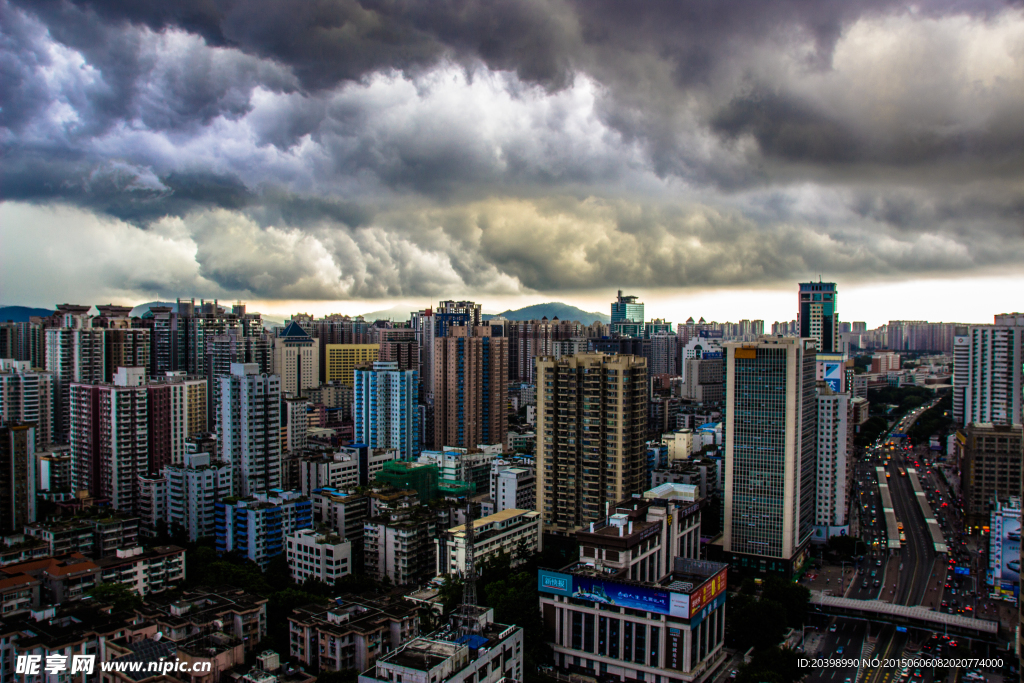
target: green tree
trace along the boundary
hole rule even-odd
[[[463,596],[464,582],[459,578],[453,575],[446,575],[444,581],[439,590],[439,597],[441,597],[443,608],[443,614],[447,615],[454,611],[462,602]]]
[[[113,612],[131,611],[142,606],[143,602],[142,598],[125,584],[115,583],[100,583],[90,591],[90,595],[98,602],[111,605]]]
[[[803,673],[798,666],[798,654],[791,649],[775,646],[755,652],[750,663],[741,666],[736,679],[736,683],[792,683],[800,679]]]
[[[794,628],[800,628],[804,624],[810,600],[810,591],[804,586],[775,577],[771,577],[765,581],[761,597],[762,601],[772,601],[782,606],[785,612],[785,625]]]

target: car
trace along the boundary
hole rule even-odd
[[[840,645],[839,645],[836,650],[836,654],[841,655],[844,653],[844,646]]]
[[[870,573],[870,575],[873,579],[877,574],[878,569],[872,569]]]
[[[731,679],[735,679],[738,675],[738,670],[732,670],[727,678]]]
[[[869,587],[869,580],[865,578],[862,582],[862,588],[864,589],[868,589]]]
[[[880,559],[876,559],[875,564],[876,567],[880,567],[882,566],[882,562]]]
[[[873,586],[876,588],[880,587],[880,582],[877,578],[875,581],[874,579]]]
[[[949,606],[947,600],[946,602],[945,600],[941,602],[941,607],[943,607],[944,608]]]
[[[833,622],[829,627],[829,632],[835,633],[837,629],[837,625]]]

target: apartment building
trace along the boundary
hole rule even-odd
[[[434,539],[436,535],[437,516],[423,505],[396,510],[369,518],[364,524],[363,536],[365,572],[377,580],[389,579],[394,585],[418,585],[430,579],[435,568],[435,554]]]
[[[216,546],[218,553],[237,551],[258,564],[264,569],[272,558],[286,550],[285,538],[300,529],[312,528],[312,502],[298,492],[288,492],[277,489],[265,493],[257,493],[243,499],[229,498],[215,504],[216,516]]]
[[[152,593],[158,593],[172,589],[185,580],[185,549],[171,545],[155,547],[147,551],[140,547],[120,549],[113,556],[109,556],[96,561],[101,583],[118,583],[126,585],[134,592],[144,597]]]
[[[504,553],[511,557],[513,567],[543,549],[540,514],[533,510],[507,509],[473,521],[475,563],[483,562],[488,558]],[[460,576],[466,575],[466,524],[448,529],[435,539],[436,551],[436,576],[450,574]]]
[[[334,533],[324,533],[311,529],[303,529],[287,536],[287,557],[289,569],[292,577],[299,584],[311,578],[332,585],[338,579],[353,572],[352,542]]]
[[[166,521],[171,531],[184,530],[192,543],[203,537],[215,536],[216,531],[217,503],[228,499],[232,494],[232,469],[229,463],[212,458],[209,453],[186,453],[182,464],[165,466],[163,473],[166,480]]]
[[[44,451],[53,441],[53,430],[54,408],[53,402],[54,382],[52,373],[32,369],[29,361],[22,361],[0,358],[0,423],[17,424],[33,423],[35,430],[35,447],[37,451]]]

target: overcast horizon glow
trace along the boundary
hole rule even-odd
[[[1018,2],[743,1],[696,5],[655,0],[636,6],[611,1],[520,0],[423,3],[333,0],[315,3],[209,0],[114,2],[75,0],[0,0],[0,303],[42,306],[68,301],[133,303],[189,296],[238,300],[277,318],[297,311],[357,313],[468,297],[495,311],[555,300],[606,313],[617,288],[642,297],[649,317],[787,320],[795,317],[796,282],[820,278],[840,283],[839,319],[876,326],[894,318],[989,323],[995,313],[1019,310],[1024,283],[1024,11]]]

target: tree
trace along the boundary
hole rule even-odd
[[[786,625],[793,628],[801,628],[806,619],[807,610],[810,602],[810,591],[804,586],[775,577],[766,579],[762,593],[762,601],[774,601],[784,608]]]
[[[125,584],[115,583],[102,583],[97,585],[90,591],[90,595],[98,602],[111,605],[113,612],[131,611],[142,606],[143,602],[142,598]]]
[[[792,683],[803,676],[798,666],[798,654],[792,650],[775,646],[755,653],[750,663],[741,666],[735,683]]]
[[[757,650],[766,649],[777,645],[781,640],[785,631],[786,611],[782,604],[773,600],[759,599],[748,595],[738,594],[731,597],[729,601],[729,616],[726,620],[726,640],[730,647],[743,651],[753,647]]]
[[[444,581],[439,590],[439,597],[441,597],[442,603],[443,615],[447,615],[454,611],[461,603],[463,599],[464,582],[459,578],[453,575],[446,575]]]

